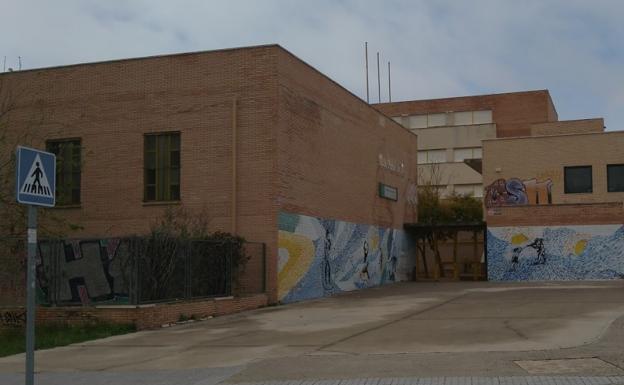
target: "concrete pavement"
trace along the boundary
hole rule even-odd
[[[80,376],[91,383],[123,383],[123,378],[153,379],[151,383],[241,383],[292,381],[300,382],[307,379],[377,379],[377,385],[390,379],[426,379],[446,385],[447,381],[497,381],[501,384],[512,378],[547,379],[553,376],[566,376],[572,381],[580,381],[581,376],[591,376],[594,382],[615,383],[624,375],[624,281],[605,282],[509,284],[464,282],[460,283],[407,283],[350,293],[320,300],[269,308],[153,331],[142,332],[37,352],[37,369],[47,384],[67,380],[72,376]],[[23,354],[0,359],[0,383],[11,383],[23,368]],[[174,377],[179,381],[156,382]]]

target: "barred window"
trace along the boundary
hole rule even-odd
[[[81,203],[81,139],[61,139],[59,140],[51,140],[46,142],[46,150],[56,155],[56,204],[61,206],[64,205],[77,205]]]
[[[180,133],[176,132],[172,133],[167,133],[149,134],[144,136],[144,201],[175,201],[180,200]]]

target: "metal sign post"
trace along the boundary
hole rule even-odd
[[[35,301],[36,281],[36,259],[37,237],[37,206],[28,205],[28,238],[27,249],[28,253],[27,258],[27,314],[26,337],[26,385],[34,385],[34,360],[35,338],[35,329],[36,305]]]
[[[51,207],[55,206],[56,159],[54,154],[19,146],[17,150],[16,175],[16,198],[18,202],[28,205],[27,241],[27,299],[26,310],[27,314],[26,327],[26,348],[25,381],[26,385],[34,385],[35,320],[36,304],[36,264],[37,242],[37,206]]]

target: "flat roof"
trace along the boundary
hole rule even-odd
[[[393,102],[375,103],[371,104],[376,106],[381,105],[388,105],[405,103],[422,102],[427,102],[447,100],[467,99],[471,99],[491,97],[507,95],[520,94],[547,93],[550,98],[550,93],[548,89],[538,89],[536,90],[512,91],[508,92],[492,93],[486,94],[468,95],[447,97],[426,99],[419,99],[405,100]]]
[[[547,135],[528,136],[508,137],[494,138],[482,139],[482,142],[500,141],[519,140],[524,140],[545,138],[562,137],[580,136],[597,135],[610,135],[617,134],[621,135],[624,134],[624,130],[616,130],[614,131],[588,132],[559,134]]]

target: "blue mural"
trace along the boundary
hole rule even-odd
[[[371,225],[353,223],[280,212],[278,242],[279,255],[278,278],[278,298],[285,303],[321,297],[341,292],[371,287],[408,279],[411,271],[404,234],[401,230],[383,228]]]
[[[488,274],[489,280],[498,281],[510,281],[533,280],[545,281],[554,280],[591,280],[624,279],[624,225],[592,225],[591,226],[511,227],[489,227],[487,236]]]

